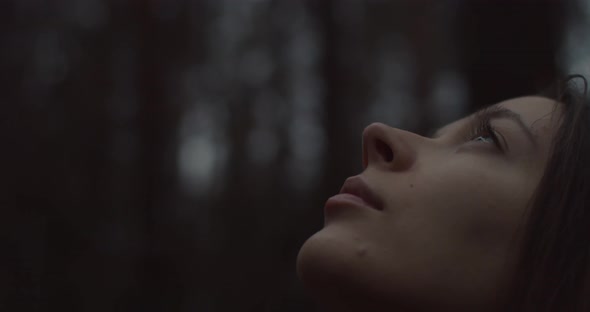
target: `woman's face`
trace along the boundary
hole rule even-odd
[[[507,289],[518,251],[518,226],[522,223],[526,208],[541,177],[550,151],[551,140],[557,129],[561,107],[549,98],[532,96],[512,99],[493,106],[482,113],[464,118],[439,129],[434,137],[430,138],[376,123],[367,127],[363,134],[363,173],[345,181],[342,192],[356,195],[340,194],[328,200],[324,208],[325,227],[307,240],[299,252],[297,264],[299,277],[320,304],[338,311],[355,310],[365,311],[382,309],[406,311],[484,311],[497,309],[502,302],[502,290]]]

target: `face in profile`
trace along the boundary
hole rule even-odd
[[[312,296],[324,307],[339,311],[357,310],[420,311],[496,311],[503,301],[503,290],[508,288],[518,253],[519,229],[526,217],[527,206],[541,178],[550,153],[552,139],[558,128],[561,106],[551,99],[533,96],[507,100],[443,127],[431,138],[376,123],[369,126],[363,131],[363,173],[345,180],[341,193],[329,199],[324,208],[325,219],[324,228],[307,240],[299,252],[297,263],[299,277]]]

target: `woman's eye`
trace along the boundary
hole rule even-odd
[[[504,151],[504,149],[501,145],[495,130],[488,122],[486,122],[479,126],[471,137],[470,142],[477,142],[490,143],[492,144],[501,151]]]
[[[494,147],[498,149],[499,151],[504,152],[504,148],[499,139],[502,135],[496,131],[495,127],[491,125],[489,118],[482,117],[476,124],[474,124],[470,135],[466,138],[468,142],[475,142],[492,143]]]
[[[481,141],[485,142],[494,143],[494,139],[493,136],[489,135],[480,135],[476,137],[472,140],[479,141]]]

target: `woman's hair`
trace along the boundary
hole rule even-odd
[[[563,103],[563,112],[560,125],[552,142],[552,149],[543,175],[527,209],[526,220],[523,227],[520,255],[515,273],[513,288],[509,292],[509,304],[505,311],[561,311],[590,311],[590,161],[590,113],[586,97],[587,93],[587,80],[581,75],[572,75],[557,83],[542,95]],[[575,83],[579,81],[583,82],[583,90]]]

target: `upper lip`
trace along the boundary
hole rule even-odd
[[[382,210],[383,206],[382,202],[368,186],[360,176],[356,176],[346,179],[344,184],[340,191],[340,195],[345,193],[354,195],[359,197],[365,201],[369,205],[378,210]]]

